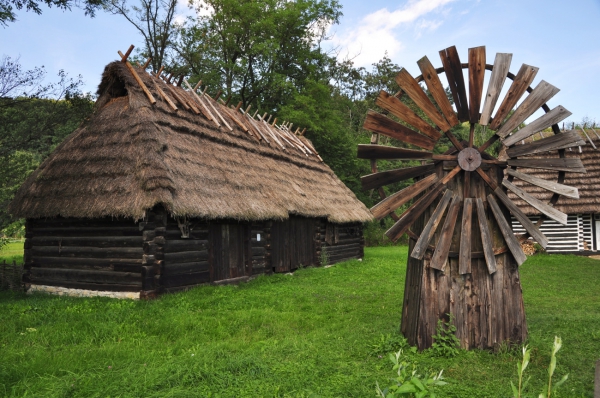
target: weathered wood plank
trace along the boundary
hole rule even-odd
[[[208,261],[199,261],[197,262],[175,263],[169,264],[165,264],[163,270],[163,274],[168,276],[173,275],[188,273],[201,272],[209,272],[209,265]]]
[[[189,273],[172,275],[168,275],[161,276],[160,280],[161,286],[165,287],[165,288],[181,286],[186,286],[210,282],[210,272],[195,272],[193,273]]]
[[[439,270],[444,271],[444,269],[448,260],[448,256],[450,249],[453,235],[460,207],[461,200],[459,195],[455,195],[452,199],[444,224],[441,230],[440,238],[437,244],[431,260],[430,267]]]
[[[451,46],[439,52],[443,66],[451,91],[457,111],[458,119],[462,122],[469,120],[469,111],[463,73],[461,63],[455,46]]]
[[[199,251],[190,251],[171,253],[165,253],[164,256],[165,264],[173,263],[194,262],[200,261],[204,261],[208,259],[208,250],[203,250]]]
[[[507,170],[508,174],[521,180],[540,187],[553,192],[569,197],[576,199],[580,198],[579,197],[578,188],[565,185],[550,181],[540,178],[519,172],[513,169],[509,168]]]
[[[412,126],[425,135],[436,141],[441,137],[441,133],[413,112],[410,108],[395,97],[382,90],[376,100],[376,105],[380,106],[383,109],[388,111],[400,119]]]
[[[447,190],[442,197],[435,210],[432,214],[415,245],[410,257],[412,257],[421,260],[426,253],[429,243],[433,237],[445,211],[452,198],[452,190]]]
[[[358,146],[357,157],[363,159],[389,159],[387,160],[401,159],[410,160],[408,159],[421,160],[431,159],[434,155],[430,152],[421,151],[381,145],[359,144]]]
[[[484,104],[479,122],[480,125],[488,126],[491,116],[500,94],[508,73],[512,58],[512,54],[508,53],[497,53],[495,58],[492,72],[488,86]]]
[[[142,258],[131,259],[115,258],[92,258],[58,257],[35,256],[34,263],[37,263],[51,265],[74,265],[72,266],[82,265],[104,267],[108,267],[112,265],[142,265]]]
[[[503,213],[493,195],[489,194],[487,198],[488,199],[488,203],[496,220],[500,230],[503,236],[508,248],[519,266],[527,260],[527,257],[523,251],[521,246],[518,240],[515,236]]]
[[[130,284],[119,284],[97,283],[78,282],[41,278],[37,278],[37,277],[31,280],[32,283],[40,285],[53,286],[58,286],[67,288],[91,290],[102,291],[140,291],[142,287],[142,281],[137,282]]]
[[[492,238],[487,221],[487,219],[482,199],[480,198],[476,198],[476,206],[480,232],[483,248],[485,259],[487,265],[488,273],[493,274],[497,270],[496,263],[494,254]]]
[[[371,212],[375,218],[379,220],[383,218],[400,207],[437,182],[438,182],[438,177],[434,174],[431,175],[419,181],[388,197],[373,207],[371,208]]]
[[[431,138],[424,136],[409,128],[396,122],[391,119],[372,110],[368,110],[366,118],[362,128],[370,131],[383,134],[387,136],[409,144],[415,145],[428,150],[433,150],[435,143]]]
[[[538,72],[539,68],[523,64],[518,72],[492,121],[489,126],[493,130],[497,130],[499,126],[503,123],[505,119],[532,82]]]
[[[441,114],[438,111],[434,104],[429,99],[421,87],[406,69],[402,69],[397,75],[395,79],[397,83],[400,87],[415,103],[442,131],[448,131],[451,127]]]
[[[141,273],[120,272],[76,269],[60,268],[43,268],[33,267],[31,270],[31,274],[33,278],[67,281],[114,284],[114,283],[128,285],[140,283],[141,285]]]
[[[485,73],[486,57],[485,46],[481,46],[479,47],[469,48],[468,57],[469,85],[469,119],[470,123],[474,124],[478,122],[480,118],[480,110]]]
[[[459,251],[459,274],[463,275],[471,273],[471,268],[472,226],[473,198],[465,198],[464,201],[461,228],[461,237]]]
[[[529,204],[536,209],[549,217],[562,224],[565,225],[567,224],[567,214],[566,214],[535,198],[505,179],[502,183],[503,185]]]
[[[142,247],[143,241],[141,234],[138,236],[133,236],[107,237],[103,236],[91,237],[73,237],[51,236],[34,236],[31,240],[32,245],[37,246],[78,246],[103,248],[116,247]]]
[[[503,140],[504,145],[509,147],[520,141],[557,123],[565,119],[571,115],[571,112],[561,106],[557,106],[549,112],[528,124],[521,129]]]
[[[543,80],[542,80],[524,100],[510,117],[502,125],[496,133],[499,137],[505,137],[515,129],[557,93],[561,90],[558,88]]]
[[[579,173],[586,173],[586,170],[583,165],[582,161],[578,158],[547,158],[545,159],[508,159],[507,164],[511,166],[531,168],[552,170],[565,171]]]
[[[573,131],[568,131],[522,145],[515,145],[507,150],[507,155],[512,158],[531,154],[547,152],[563,148],[585,145],[585,141],[581,138],[577,132]]]
[[[165,253],[173,253],[182,252],[195,251],[206,250],[208,246],[208,240],[192,239],[182,239],[180,240],[168,239],[164,248]]]
[[[96,247],[66,246],[59,245],[53,246],[36,246],[31,249],[34,256],[59,257],[101,258],[141,259],[143,254],[143,250],[141,246],[137,247],[108,247],[100,248]]]
[[[449,101],[445,90],[435,69],[427,57],[426,56],[416,62],[418,65],[422,73],[423,78],[429,90],[442,112],[442,113],[452,127],[460,123]]]
[[[372,174],[361,177],[362,190],[375,189],[385,185],[425,175],[433,172],[435,168],[435,164],[431,163],[425,165],[407,168],[391,170]]]
[[[501,187],[497,187],[494,192],[496,196],[500,199],[505,206],[515,217],[527,231],[537,243],[538,243],[544,248],[546,248],[548,244],[548,240],[545,235],[541,232],[537,226],[532,223],[529,219],[508,197],[503,191]]]
[[[418,200],[406,211],[403,214],[400,218],[385,234],[394,242],[398,240],[412,224],[431,204],[445,188],[442,184],[438,184],[433,189]]]

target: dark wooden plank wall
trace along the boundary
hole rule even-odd
[[[315,237],[317,229],[318,220],[304,217],[291,216],[288,220],[272,222],[270,237],[271,251],[271,264],[275,272],[289,272],[301,266],[309,266],[317,264]]]
[[[319,225],[320,249],[322,251],[325,250],[328,258],[328,264],[334,264],[342,261],[364,257],[364,240],[362,224],[358,223],[340,224],[336,224],[321,220]],[[321,251],[317,255],[318,263],[321,261]]]
[[[125,220],[105,218],[91,220],[87,219],[58,218],[54,219],[31,219],[27,221],[24,260],[24,282],[33,284],[105,291],[142,291],[143,225],[132,220]]]
[[[242,277],[250,275],[251,257],[249,252],[250,248],[250,228],[247,223],[227,222],[215,222],[210,224],[209,229],[209,251],[211,270],[211,282]]]
[[[251,223],[250,241],[251,249],[251,275],[266,274],[271,274],[273,271],[271,264],[271,246],[270,242],[272,221],[264,221],[262,222],[255,222]],[[258,240],[258,235],[260,235],[260,240]]]

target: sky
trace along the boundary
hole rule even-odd
[[[567,120],[577,122],[587,118],[600,123],[600,0],[579,0],[568,2],[541,0],[412,0],[393,1],[373,0],[339,0],[344,14],[339,24],[331,27],[328,33],[330,39],[326,45],[340,57],[353,59],[355,65],[369,68],[387,53],[393,62],[404,67],[415,77],[420,74],[416,61],[426,55],[435,67],[441,67],[439,51],[453,45],[457,47],[462,62],[467,62],[468,48],[486,45],[487,64],[492,64],[496,53],[513,53],[510,71],[516,74],[522,63],[540,68],[533,85],[545,80],[562,90],[547,103],[552,108],[560,104],[574,114]],[[16,22],[0,29],[0,55],[19,57],[24,69],[44,65],[48,73],[48,81],[58,80],[54,77],[61,68],[71,76],[81,75],[85,83],[84,91],[95,92],[105,65],[116,59],[118,50],[125,52],[130,44],[141,46],[141,36],[123,17],[102,13],[93,18],[86,17],[80,9],[65,12],[55,9],[43,8],[42,15],[19,11]],[[179,13],[186,14],[185,1],[181,0]],[[506,92],[508,82],[503,86]]]

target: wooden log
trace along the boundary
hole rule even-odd
[[[371,207],[371,212],[375,218],[379,220],[385,217],[413,198],[427,189],[437,182],[438,182],[438,177],[434,174],[431,175],[421,180],[386,198],[372,208]]]
[[[142,257],[143,253],[142,247],[107,247],[101,248],[95,247],[73,246],[58,246],[35,246],[31,249],[34,256],[57,257],[99,258],[110,258],[133,259],[138,259]]]
[[[504,145],[509,147],[537,133],[565,119],[571,115],[571,112],[561,106],[557,106],[549,112],[543,115],[503,140]]]
[[[208,246],[208,240],[196,239],[184,239],[180,240],[168,239],[164,249],[165,253],[187,252],[192,251],[197,251],[206,250]]]
[[[412,126],[425,135],[435,141],[437,141],[441,136],[440,132],[438,131],[428,123],[415,114],[410,108],[395,97],[382,90],[376,100],[376,104],[383,109],[388,111],[395,116]]]
[[[442,197],[436,208],[420,235],[411,253],[411,257],[421,260],[424,256],[442,218],[446,208],[450,202],[453,195],[451,190],[447,190]]]
[[[213,121],[217,127],[220,127],[220,124],[216,118],[212,114],[209,109],[200,96],[191,88],[191,86],[187,80],[188,79],[184,79],[184,83],[188,89],[192,94],[193,97],[200,106],[200,109],[203,114],[208,120]]]
[[[550,181],[540,178],[519,172],[513,169],[509,168],[507,170],[508,175],[518,178],[521,180],[559,194],[565,196],[577,199],[579,198],[578,188],[565,185]]]
[[[459,274],[463,275],[471,273],[471,267],[472,241],[471,243],[472,235],[472,225],[473,203],[473,198],[465,198],[463,202],[463,212],[461,226],[461,237],[458,256],[459,264]]]
[[[399,86],[432,121],[444,132],[450,130],[451,127],[448,123],[429,99],[421,87],[406,69],[402,69],[397,75],[395,79]]]
[[[537,226],[532,223],[529,219],[508,197],[503,191],[501,187],[497,187],[494,191],[495,194],[510,212],[516,218],[532,237],[532,238],[544,248],[546,248],[548,244],[548,240],[545,235],[541,232]]]
[[[385,234],[394,242],[400,238],[412,224],[442,192],[446,188],[441,184],[439,184],[418,200],[406,211],[403,214],[400,218]]]
[[[175,263],[165,264],[161,275],[169,276],[188,273],[209,272],[209,261],[198,261],[196,262]]]
[[[192,273],[179,274],[166,276],[161,276],[160,281],[161,286],[168,288],[193,285],[210,282],[210,272],[196,272]]]
[[[35,236],[28,240],[32,246],[77,246],[102,248],[133,247],[141,247],[143,243],[141,234],[138,236],[93,236],[89,237],[85,236],[72,237],[52,236]]]
[[[130,285],[141,284],[141,273],[118,272],[106,271],[59,268],[44,268],[32,267],[31,272],[32,280],[40,279],[75,282],[85,282],[103,284],[119,284]]]
[[[430,152],[420,151],[388,146],[365,144],[359,144],[357,154],[358,158],[365,159],[386,159],[390,160],[399,159],[409,160],[411,159],[416,160],[418,159],[422,160],[431,159],[434,155]]]
[[[508,73],[512,58],[512,54],[508,53],[497,53],[495,59],[492,72],[489,83],[479,124],[484,126],[488,125],[493,111],[499,97]]]
[[[103,267],[107,267],[119,264],[120,265],[142,265],[142,258],[136,259],[110,258],[85,258],[63,257],[48,257],[36,256],[33,263],[44,265],[61,265],[68,266],[70,265],[75,266],[82,265]]]
[[[478,122],[480,118],[480,110],[485,73],[486,57],[485,46],[479,46],[481,47],[469,48],[468,59],[469,81],[469,120],[472,125]]]
[[[510,148],[506,151],[507,155],[512,158],[533,154],[547,152],[564,148],[585,145],[585,141],[581,138],[577,132],[573,131],[568,131],[539,140],[524,144],[525,145],[517,145]]]
[[[469,120],[469,111],[465,86],[461,63],[455,46],[451,46],[439,52],[443,66],[451,91],[457,111],[458,119],[462,122]]]
[[[438,105],[444,116],[452,127],[460,123],[449,101],[445,90],[435,69],[427,57],[426,56],[416,62],[418,65],[422,73],[423,78],[430,92]]]
[[[124,61],[125,64],[130,72],[131,73],[138,84],[149,100],[153,106],[156,102],[155,98],[153,96],[143,82],[133,67],[128,61]],[[126,57],[119,51],[118,50],[119,55],[123,58],[126,59]]]
[[[448,212],[441,231],[440,238],[437,244],[431,260],[430,267],[436,269],[443,271],[445,269],[451,245],[458,214],[460,208],[461,198],[456,194],[452,199]]]
[[[219,104],[215,101],[217,100],[212,100],[209,96],[206,95],[206,101],[213,111],[213,114],[216,114],[221,121],[229,131],[233,131],[233,129],[227,122],[223,117],[217,108],[219,108]],[[214,101],[215,103],[216,104],[211,103]]]
[[[581,129],[583,133],[591,145],[594,149],[597,149],[596,145],[594,143],[587,133],[585,129],[585,127],[584,127]],[[586,143],[584,142],[585,143],[581,145],[583,145]]]
[[[508,91],[489,126],[493,130],[497,130],[509,113],[513,108],[532,82],[538,72],[539,68],[523,64],[513,81]]]
[[[493,244],[492,240],[492,236],[490,232],[484,207],[483,202],[481,198],[477,198],[475,199],[480,232],[484,254],[487,267],[489,274],[493,274],[497,269],[496,260],[494,254]]]
[[[533,207],[550,218],[564,225],[567,225],[567,214],[566,214],[535,198],[513,184],[509,181],[505,179],[502,183],[507,188],[522,199],[528,203]]]
[[[398,169],[375,173],[361,177],[362,190],[375,189],[387,185],[412,178],[423,176],[432,173],[435,168],[434,162],[420,166]]]
[[[557,93],[560,91],[558,88],[542,80],[536,87],[518,107],[506,122],[505,121],[496,133],[499,137],[505,137],[515,129]]]
[[[204,261],[208,259],[208,250],[203,250],[201,251],[192,251],[172,253],[164,253],[164,259],[166,264],[173,263],[193,262]]]
[[[37,236],[60,236],[69,237],[98,236],[117,237],[122,234],[124,236],[140,236],[140,231],[137,226],[125,227],[114,227],[110,226],[102,227],[87,227],[84,226],[80,227],[34,227],[33,230]]]
[[[493,195],[489,194],[487,198],[488,199],[488,203],[497,222],[498,226],[511,253],[519,266],[527,260],[527,257],[523,251],[519,241],[515,236],[503,213]]]
[[[79,282],[58,280],[38,278],[35,278],[30,282],[37,285],[53,286],[57,286],[66,288],[79,289],[102,291],[123,291],[127,292],[134,291],[132,292],[140,291],[142,287],[142,282],[131,284],[107,284],[97,283]]]
[[[156,89],[159,93],[163,99],[170,106],[173,111],[178,111],[178,109],[176,105],[173,102],[160,87],[160,83],[158,83],[154,81],[154,85]]]
[[[509,159],[506,163],[510,166],[530,168],[552,170],[573,172],[576,173],[587,173],[580,158],[547,158],[545,159]]]
[[[366,118],[362,128],[374,132],[379,133],[406,143],[415,145],[428,150],[433,150],[435,143],[432,139],[418,133],[413,130],[394,121],[372,110],[368,110]]]

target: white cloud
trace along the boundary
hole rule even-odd
[[[333,43],[342,50],[342,54],[347,54],[349,58],[354,58],[354,63],[358,66],[365,66],[379,61],[387,50],[388,56],[393,57],[403,49],[403,44],[397,37],[396,29],[415,23],[415,33],[418,39],[423,33],[435,31],[444,21],[419,19],[432,12],[439,11],[447,4],[456,0],[409,0],[404,6],[395,11],[389,11],[386,7],[365,16],[355,29],[341,34],[333,38]]]

